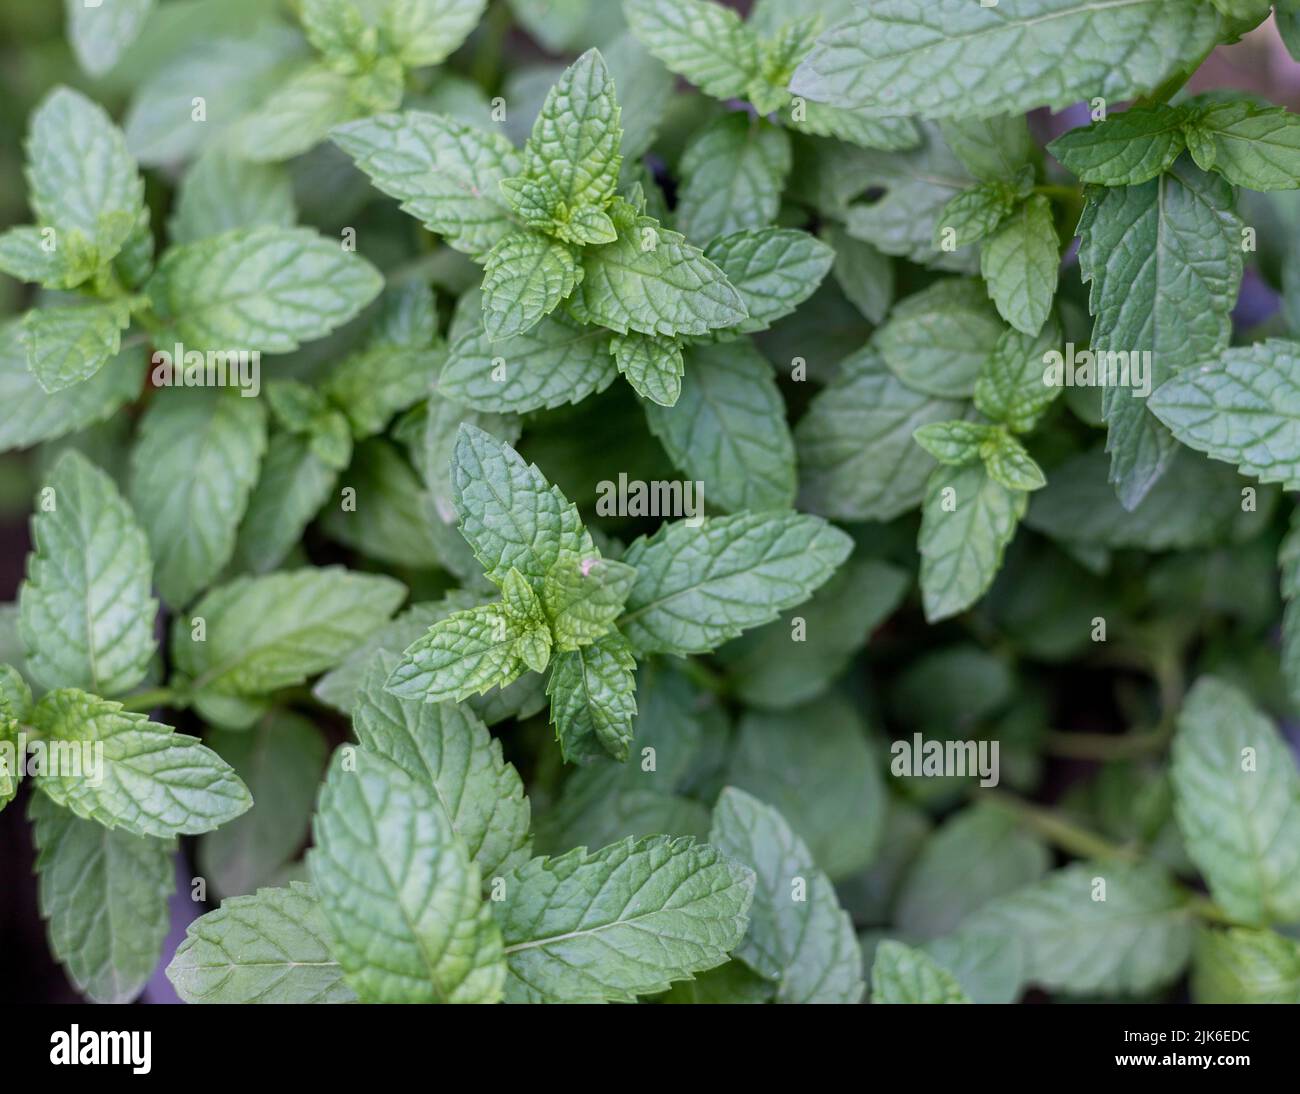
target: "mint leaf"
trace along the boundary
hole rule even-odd
[[[682,346],[674,339],[633,332],[623,336],[613,336],[609,343],[609,348],[619,372],[626,378],[638,395],[647,401],[647,412],[652,404],[667,407],[675,406],[680,397],[684,365]]]
[[[337,753],[322,791],[314,827],[315,845],[308,857],[311,876],[330,935],[329,948],[343,969],[345,980],[363,1002],[494,1002],[500,998],[505,974],[500,931],[480,896],[480,872],[430,791],[389,762],[363,749],[356,755],[354,771],[342,752]]]
[[[1215,362],[1189,369],[1167,381],[1151,396],[1150,409],[1182,443],[1231,464],[1264,482],[1281,482],[1289,489],[1300,483],[1300,452],[1295,418],[1300,409],[1292,379],[1296,360],[1296,343],[1273,339],[1253,345],[1229,349]]]
[[[617,631],[612,631],[579,649],[557,653],[547,686],[551,718],[564,759],[571,762],[584,762],[604,751],[620,762],[627,760],[637,706],[635,695],[636,662],[626,641]]]
[[[1295,861],[1300,830],[1300,777],[1293,756],[1275,729],[1239,689],[1214,677],[1204,677],[1193,687],[1180,715],[1173,750],[1172,774],[1178,822],[1190,857],[1202,871],[1217,902],[1237,921],[1248,923],[1291,922],[1300,916],[1300,880]]]
[[[884,940],[877,947],[871,974],[871,1002],[881,1004],[958,1004],[971,1002],[953,974],[924,952],[891,940]]]
[[[706,247],[705,256],[719,267],[739,296],[748,317],[733,326],[736,332],[755,332],[765,330],[782,317],[789,315],[816,290],[835,260],[835,252],[823,242],[804,232],[783,228],[763,228],[743,231],[715,239]]]
[[[710,0],[626,0],[624,10],[631,28],[644,45],[672,71],[683,76],[707,94],[722,100],[746,96],[749,84],[759,69],[757,41],[736,12]]]
[[[962,466],[979,459],[982,445],[996,433],[996,428],[987,424],[955,420],[944,422],[931,423],[917,429],[913,437],[923,449],[941,463],[952,466]]]
[[[678,170],[682,181],[675,214],[677,227],[691,238],[703,241],[745,230],[765,227],[775,220],[791,162],[790,140],[783,130],[743,113],[728,113],[700,130],[683,152]]]
[[[622,558],[638,572],[619,627],[639,653],[669,652],[678,654],[706,652],[747,629],[771,621],[779,612],[804,600],[827,580],[852,548],[848,536],[816,517],[795,513],[743,513],[728,517],[706,518],[697,528],[681,522],[664,525],[653,537],[637,539]]]
[[[138,36],[154,8],[154,0],[112,0],[106,5],[101,2],[93,6],[82,0],[65,0],[69,41],[82,69],[92,76],[101,76],[113,69],[126,50]]]
[[[506,900],[490,905],[502,932],[509,971],[505,999],[514,1002],[633,1002],[637,996],[664,990],[673,982],[722,964],[743,935],[753,892],[753,873],[711,847],[691,840],[658,836],[639,841],[627,839],[591,854],[583,847],[556,858],[536,858],[506,877]]]
[[[1011,491],[1031,491],[1040,489],[1046,485],[1046,479],[1042,470],[1018,440],[1003,429],[995,429],[991,436],[982,443],[979,453],[991,478]]]
[[[814,864],[808,850],[777,811],[740,790],[729,787],[722,792],[715,807],[710,840],[722,850],[753,869],[757,879],[748,930],[735,955],[761,976],[776,983],[777,1000],[783,1002],[859,1002],[863,993],[861,953],[848,916],[840,906],[828,878]]]
[[[1136,106],[1086,127],[1072,130],[1051,142],[1047,150],[1083,182],[1111,186],[1130,186],[1144,183],[1169,169],[1185,147],[1183,132],[1186,116],[1185,110],[1163,104],[1155,104],[1148,106]]]
[[[1001,316],[1016,329],[1030,335],[1037,334],[1048,317],[1056,291],[1060,263],[1059,244],[1050,203],[1043,194],[1035,194],[1025,200],[984,244],[981,251],[981,272]]]
[[[404,65],[415,67],[441,63],[461,45],[478,23],[486,7],[486,0],[393,0],[384,10],[382,25],[390,41],[397,45],[397,57]]]
[[[31,676],[47,687],[73,686],[113,696],[128,691],[143,679],[157,647],[153,636],[157,602],[150,596],[152,569],[146,538],[112,480],[75,450],[62,454],[46,480],[32,528],[34,551],[28,560],[27,579],[20,590],[21,626]]]
[[[235,229],[264,225],[290,227],[297,220],[291,179],[287,170],[275,164],[256,164],[236,158],[223,148],[216,147],[206,152],[184,175],[178,188],[175,210],[169,222],[171,241],[179,245],[222,234]]]
[[[348,322],[383,288],[381,276],[366,260],[308,229],[261,226],[239,229],[169,250],[145,289],[159,315],[189,349],[222,350],[255,350],[283,354]]]
[[[304,153],[325,139],[336,125],[347,121],[358,113],[352,101],[352,86],[349,77],[321,63],[310,63],[300,67],[275,87],[261,104],[233,128],[229,140],[242,156],[255,162],[279,162]],[[389,101],[382,109],[391,109],[398,103]]]
[[[77,990],[96,1003],[126,1003],[136,999],[158,964],[169,927],[168,900],[175,886],[173,841],[134,835],[79,818],[44,795],[33,794],[28,808],[37,850],[36,868],[41,916],[47,921],[51,950],[66,969]]]
[[[1260,191],[1297,188],[1300,184],[1300,118],[1281,107],[1262,107],[1248,101],[1239,100],[1211,104],[1196,110],[1187,123],[1195,139],[1189,135],[1189,149],[1200,168],[1218,172],[1232,184]]]
[[[985,359],[991,354],[1004,329],[979,282],[972,279],[946,279],[935,283],[896,305],[874,342],[886,364],[906,384],[917,391],[948,398],[969,396]]]
[[[1137,0],[1101,7],[1086,0],[1029,0],[1008,13],[958,0],[940,0],[919,13],[905,0],[885,0],[830,28],[794,74],[790,90],[810,98],[881,114],[922,114],[928,117],[984,116],[1020,112],[1045,105],[1057,110],[1096,95],[1111,101],[1132,99],[1155,88],[1170,73],[1200,58],[1215,44],[1219,29],[1219,15],[1195,0]],[[1116,62],[1116,44],[1142,42],[1146,56],[1141,68]],[[1012,53],[1037,58],[1032,69],[1002,63]]]
[[[129,323],[130,313],[127,305],[119,300],[51,308],[39,308],[29,312],[23,321],[22,332],[30,369],[43,389],[49,393],[58,392],[91,378],[121,350],[121,332]]]
[[[926,617],[932,623],[964,611],[984,595],[1000,568],[1004,551],[1026,509],[1026,494],[1003,486],[979,463],[953,468],[941,467],[932,474],[926,492],[918,546],[921,556],[920,580]]]
[[[537,233],[519,232],[504,237],[486,256],[482,292],[485,328],[490,338],[500,339],[526,332],[570,295],[581,276],[581,270],[570,248]]]
[[[712,487],[707,502],[725,511],[791,508],[796,493],[794,446],[786,421],[785,406],[768,362],[746,341],[711,346],[692,347],[686,351],[681,394],[672,410],[646,405],[647,422],[652,432],[659,438],[672,461],[691,478]]]
[[[238,527],[258,475],[258,469],[266,444],[265,412],[259,401],[212,389],[179,389],[163,393],[144,415],[132,456],[131,498],[150,542],[155,560],[157,584],[164,601],[179,608],[216,578],[234,551]]]
[[[1041,416],[1064,389],[1060,386],[1044,384],[1045,355],[1059,348],[1062,342],[1062,332],[1056,320],[1051,316],[1034,337],[1013,329],[1005,331],[982,367],[973,392],[976,409],[989,418],[1002,423],[1015,432],[1027,432],[1033,429]]]
[[[541,600],[558,650],[567,651],[587,645],[609,632],[622,609],[635,577],[634,568],[615,561],[569,554],[560,556],[551,567],[543,582]]]
[[[1092,190],[1079,227],[1081,276],[1090,284],[1089,309],[1093,316],[1092,352],[1151,352],[1148,378],[1154,388],[1184,369],[1217,356],[1226,347],[1231,328],[1230,317],[1242,276],[1242,252],[1231,187],[1181,159],[1165,174],[1139,186]],[[1111,478],[1126,509],[1136,508],[1167,468],[1173,442],[1128,387],[1106,387],[1103,404],[1109,428],[1107,446],[1112,458]]]
[[[383,684],[397,661],[392,655],[381,653],[373,658],[358,688],[352,717],[357,738],[363,747],[399,767],[410,778],[430,791],[468,852],[479,867],[485,884],[528,858],[530,809],[520,777],[513,766],[503,760],[500,742],[492,738],[478,716],[462,706],[405,700],[386,690]]]
[[[402,208],[458,250],[480,258],[516,227],[511,210],[499,188],[501,181],[522,171],[521,157],[504,136],[433,114],[412,111],[401,114],[383,114],[337,127],[330,135],[382,192],[398,199]]]
[[[186,936],[165,972],[180,997],[188,1003],[354,1003],[356,996],[343,980],[342,967],[333,956],[329,931],[313,888],[301,882],[292,882],[288,888],[263,888],[253,895],[232,898],[188,925]]]
[[[1191,977],[1192,997],[1198,1003],[1294,1003],[1300,999],[1300,944],[1270,931],[1231,928],[1223,931],[1204,929],[1197,932]]]
[[[229,766],[196,738],[175,732],[171,727],[152,722],[144,715],[124,711],[121,705],[70,687],[47,693],[31,712],[32,725],[38,737],[54,744],[62,742],[78,746],[82,756],[91,756],[77,772],[65,768],[38,776],[37,785],[50,799],[82,818],[138,836],[166,837],[205,832],[245,812],[253,803],[248,791]],[[103,763],[98,780],[81,773]]]

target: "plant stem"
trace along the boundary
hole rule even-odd
[[[1072,204],[1079,203],[1082,199],[1082,193],[1079,188],[1062,184],[1042,184],[1034,186],[1034,192]]]
[[[140,712],[147,711],[155,707],[176,705],[180,695],[172,689],[165,687],[158,687],[127,696],[119,700],[125,710]]]
[[[1073,759],[1105,761],[1128,759],[1159,753],[1168,744],[1168,735],[1161,731],[1118,735],[1080,732],[1049,731],[1046,735],[1047,750],[1054,755]]]
[[[1206,896],[1199,893],[1189,893],[1187,904],[1190,911],[1199,918],[1213,923],[1227,925],[1238,925],[1236,921],[1221,908]]]
[[[985,789],[977,792],[981,798],[990,798],[994,804],[1015,814],[1022,823],[1062,850],[1085,859],[1115,859],[1125,861],[1135,861],[1137,857],[1131,850],[1115,844],[1048,809],[1025,801],[1017,796],[1002,791]]]

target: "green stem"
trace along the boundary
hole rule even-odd
[[[1034,186],[1034,192],[1073,205],[1082,201],[1082,192],[1080,188],[1062,184],[1042,184]]]
[[[1048,809],[1028,802],[1002,791],[985,789],[976,792],[980,799],[991,799],[994,804],[1014,814],[1024,825],[1067,853],[1089,860],[1112,859],[1135,862],[1137,856],[1130,850],[1115,844]]]
[[[1237,921],[1206,896],[1199,893],[1190,893],[1188,896],[1187,905],[1190,911],[1199,918],[1209,922],[1225,925],[1240,925]]]
[[[1048,731],[1046,738],[1047,749],[1051,754],[1068,758],[1103,762],[1141,757],[1161,752],[1168,743],[1168,735],[1161,731],[1121,735],[1079,732]]]
[[[170,688],[164,687],[158,687],[136,693],[118,700],[126,711],[145,712],[156,707],[177,705],[180,698],[180,694]]]

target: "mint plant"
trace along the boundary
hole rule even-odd
[[[0,623],[0,873],[39,916],[58,975],[88,1000],[214,1003],[1008,1003],[1020,1000],[1300,1002],[1300,522],[1288,493],[1300,487],[1300,121],[1263,95],[1222,87],[1221,46],[1261,73],[1300,55],[1300,5],[1291,0],[963,0],[724,4],[713,0],[186,0],[72,0],[43,10],[0,4],[0,30],[35,62],[16,82],[0,258],[0,532],[16,565]],[[66,995],[62,982],[17,985],[24,1000]]]

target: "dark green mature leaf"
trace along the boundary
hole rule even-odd
[[[585,646],[557,654],[547,685],[551,718],[564,759],[582,763],[600,754],[602,750],[621,762],[627,759],[637,705],[635,694],[636,662],[625,639],[618,632],[612,632]]]
[[[219,908],[190,923],[186,936],[165,972],[183,1001],[191,1003],[343,1003],[356,1001],[356,994],[344,983],[342,967],[333,956],[331,936],[314,890],[303,882],[292,882],[288,888],[258,890],[257,894],[226,899]]]
[[[941,280],[896,305],[873,342],[886,364],[904,384],[917,391],[945,398],[969,397],[984,362],[996,346],[1004,328],[979,281],[963,279]]]
[[[1155,88],[1168,74],[1196,61],[1214,46],[1219,30],[1219,15],[1198,0],[1133,0],[1100,6],[1087,0],[1027,0],[1009,11],[958,0],[938,0],[919,11],[907,0],[881,0],[827,31],[794,75],[790,89],[810,98],[883,115],[916,113],[931,117],[989,116],[1048,106],[1058,110],[1094,95],[1119,102]],[[1129,64],[1125,58],[1142,43],[1143,64]],[[1032,67],[1007,62],[1011,56],[1036,58]]]
[[[42,794],[30,797],[29,812],[38,853],[36,865],[41,916],[47,920],[51,948],[80,992],[96,1003],[121,1003],[133,1001],[157,967],[169,926],[168,899],[175,886],[173,841],[131,834],[80,818]]]
[[[682,180],[675,214],[677,227],[693,240],[704,241],[746,230],[766,227],[775,219],[791,163],[790,141],[785,131],[745,113],[734,112],[724,115],[698,131],[684,152],[678,169]]]
[[[1189,151],[1202,169],[1216,171],[1233,184],[1261,191],[1300,188],[1300,117],[1281,107],[1262,107],[1243,99],[1212,104],[1196,110],[1189,120]]]
[[[1084,183],[1112,186],[1134,186],[1154,178],[1170,168],[1186,145],[1182,129],[1187,118],[1184,110],[1163,104],[1155,104],[1148,106],[1137,106],[1086,127],[1072,130],[1052,142],[1047,149]]]
[[[34,551],[28,561],[28,576],[20,591],[21,625],[29,672],[46,687],[77,687],[107,695],[119,695],[141,682],[157,647],[153,636],[157,602],[150,595],[152,572],[147,539],[112,480],[76,451],[64,452],[45,482],[32,528]]]
[[[590,854],[584,847],[555,858],[536,858],[507,876],[504,901],[490,905],[502,932],[509,971],[505,997],[509,1002],[632,1002],[638,996],[666,990],[671,983],[724,963],[745,932],[754,891],[754,873],[709,845],[658,836],[638,841],[627,839]]]

